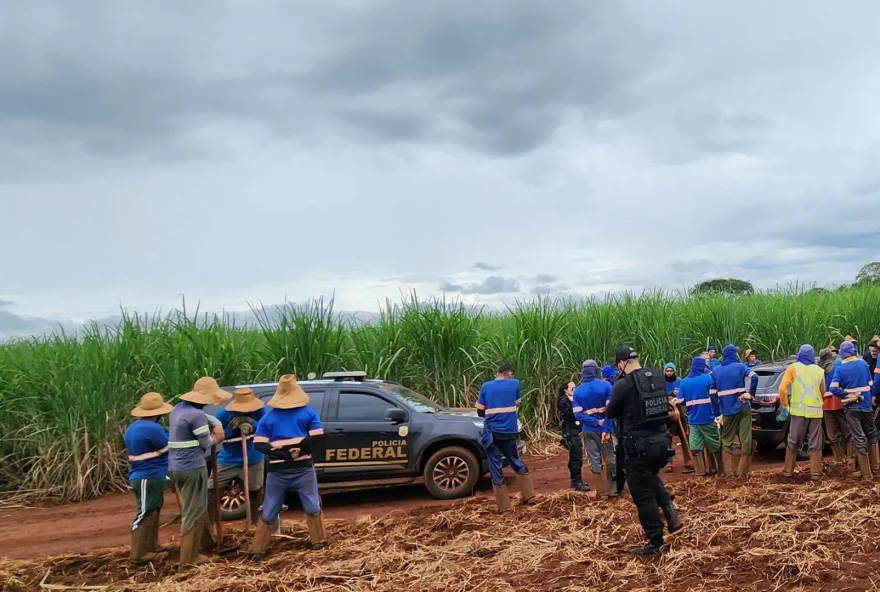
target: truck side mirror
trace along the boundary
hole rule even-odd
[[[397,408],[391,408],[386,413],[385,419],[393,424],[397,424],[405,422],[407,418],[407,414],[404,410]]]

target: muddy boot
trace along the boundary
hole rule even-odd
[[[202,524],[201,532],[198,536],[197,542],[198,542],[199,553],[206,553],[218,550],[222,542],[218,542],[214,535],[214,525],[209,518],[207,512],[203,517],[201,524]]]
[[[757,445],[753,440],[751,450],[747,451],[744,450],[737,468],[736,477],[743,479],[748,478],[750,467]]]
[[[851,439],[847,441],[846,448],[846,456],[850,458],[857,458],[857,451],[855,447],[854,443]]]
[[[870,465],[873,475],[877,475],[880,474],[880,452],[878,452],[878,444],[872,444],[874,445],[868,444],[868,456]]]
[[[598,473],[593,473],[594,477],[594,487],[598,498],[601,499],[607,498],[610,494],[610,485],[607,478],[607,473],[603,470]]]
[[[180,558],[179,563],[181,567],[191,565],[199,565],[208,561],[208,558],[198,553],[199,544],[205,525],[203,524],[206,520],[204,515],[197,520],[192,529],[182,535],[180,550]]]
[[[723,449],[722,454],[722,465],[723,469],[719,476],[723,476],[728,477],[733,476],[735,472],[735,458],[733,453]]]
[[[714,474],[719,477],[725,476],[724,469],[724,465],[723,454],[721,450],[720,450],[712,454],[712,460],[714,468]]]
[[[790,448],[786,447],[785,452],[785,462],[782,474],[783,477],[790,478],[794,475],[796,464],[797,456],[797,452],[789,449]]]
[[[671,534],[679,530],[684,526],[672,501],[671,501],[666,505],[661,507],[662,510],[666,519],[668,532]]]
[[[832,444],[831,447],[834,461],[837,462],[843,461],[845,458],[844,453],[844,449],[842,444]]]
[[[493,484],[493,488],[499,513],[505,513],[509,511],[511,507],[511,504],[508,490],[506,485],[498,486]]]
[[[533,503],[536,496],[534,489],[531,475],[528,473],[516,476],[519,483],[521,495],[521,503],[525,504],[529,504]]]
[[[323,519],[323,514],[321,512],[315,516],[306,516],[310,544],[312,550],[321,550],[327,546],[327,537]]]
[[[694,457],[695,469],[695,474],[698,476],[707,476],[707,471],[705,463],[705,458],[702,450],[696,453]]]
[[[158,551],[158,540],[159,510],[155,510],[148,513],[144,516],[136,529],[132,531],[132,537],[130,561],[132,565],[141,565],[153,562],[153,563],[162,561],[168,557],[168,553],[163,551]]]
[[[811,480],[816,481],[820,480],[822,475],[822,450],[817,451],[810,451],[809,455],[810,457],[810,462]]]
[[[250,493],[250,507],[252,522],[253,526],[259,524],[260,514],[260,507],[262,503],[263,493],[261,489]]]
[[[872,477],[872,475],[869,458],[867,454],[857,454],[857,461],[860,469],[859,476],[864,480],[870,480]]]
[[[254,561],[262,561],[266,556],[270,545],[271,535],[274,529],[274,526],[265,522],[260,518],[257,523],[256,529],[250,546],[247,553]]]

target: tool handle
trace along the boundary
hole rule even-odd
[[[242,447],[243,467],[243,477],[245,502],[246,520],[248,528],[252,523],[252,518],[250,502],[249,475],[249,463],[247,447],[247,441],[244,439],[241,440]]]
[[[215,519],[217,543],[219,549],[222,545],[223,538],[222,527],[222,513],[220,505],[219,472],[217,456],[217,444],[213,444],[211,452],[212,456],[213,468],[212,476],[214,485],[213,489],[215,513]]]

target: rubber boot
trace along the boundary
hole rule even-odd
[[[661,507],[666,519],[668,532],[671,534],[679,530],[684,526],[672,501],[671,500],[668,504]]]
[[[181,540],[179,566],[198,565],[208,562],[208,558],[198,553],[199,540],[205,527],[206,516],[202,515],[188,532],[183,534]]]
[[[715,471],[715,475],[721,477],[725,476],[723,454],[721,450],[720,450],[712,455]]]
[[[757,447],[757,443],[753,441],[751,448],[748,452],[744,450],[737,468],[736,477],[743,479],[748,478],[750,467],[755,451]]]
[[[253,559],[259,561],[265,559],[267,553],[271,542],[271,535],[274,529],[273,525],[265,522],[259,517],[253,539],[247,553]]]
[[[729,477],[734,475],[735,471],[735,461],[734,454],[723,449],[722,453],[723,471],[720,475],[721,476]]]
[[[321,513],[314,516],[306,516],[310,544],[312,550],[321,550],[327,546],[327,537],[323,519],[323,514]]]
[[[622,493],[619,489],[616,479],[612,477],[608,479],[609,487],[609,497],[614,498],[619,498]]]
[[[844,453],[844,449],[842,444],[832,444],[831,447],[833,456],[833,460],[837,462],[843,461],[845,458]]]
[[[511,508],[511,504],[508,490],[506,485],[498,486],[493,484],[493,488],[499,513],[507,513]]]
[[[790,478],[794,475],[796,464],[797,456],[797,452],[789,449],[790,448],[786,447],[785,452],[785,462],[784,467],[782,473],[783,477]]]
[[[209,518],[209,514],[207,513],[203,515],[201,532],[198,537],[197,541],[199,546],[199,553],[205,553],[220,549],[221,543],[217,541],[214,534],[215,530],[214,524]]]
[[[693,455],[689,449],[689,444],[686,439],[682,436],[681,441],[682,455],[684,463],[684,467],[681,472],[684,474],[694,473],[694,460]]]
[[[872,478],[872,474],[870,465],[870,461],[867,454],[857,454],[857,460],[860,470],[859,474],[863,480],[869,480]]]
[[[519,483],[521,495],[521,503],[528,504],[532,503],[535,497],[535,493],[531,476],[528,472],[522,475],[518,475],[517,479]]]
[[[850,439],[846,445],[846,456],[850,458],[856,458],[857,454],[857,451],[855,447],[854,442]]]
[[[810,462],[811,480],[816,481],[820,480],[822,475],[822,450],[817,451],[810,451],[809,455],[810,457]]]
[[[878,451],[878,444],[872,444],[874,445],[868,444],[868,453],[869,461],[873,475],[877,475],[880,474],[880,451]]]
[[[607,478],[607,473],[603,470],[598,473],[593,473],[594,477],[594,487],[598,498],[601,499],[607,498],[610,494],[610,485]]]
[[[131,532],[132,537],[130,561],[132,565],[140,565],[153,562],[159,562],[167,559],[169,553],[158,550],[158,540],[159,510],[154,510],[149,512],[144,516],[136,529]]]
[[[253,525],[257,525],[259,523],[260,511],[260,507],[262,503],[263,494],[263,490],[258,490],[250,493],[250,507],[252,522]]]
[[[705,458],[702,450],[694,454],[695,474],[698,476],[707,476],[707,471],[705,463]]]

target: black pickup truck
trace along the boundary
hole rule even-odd
[[[368,379],[363,371],[326,373],[322,379],[298,382],[310,397],[310,406],[319,413],[325,432],[324,442],[312,449],[321,493],[403,485],[422,482],[433,496],[439,499],[456,499],[470,494],[480,478],[488,472],[487,455],[479,443],[483,421],[473,409],[455,409],[441,407],[427,398],[395,382]],[[238,519],[244,515],[243,483],[234,484],[220,493],[224,519]],[[277,388],[276,381],[245,386],[253,389],[256,396],[267,403]],[[518,443],[521,453],[526,447],[521,431]],[[220,408],[208,406],[205,411],[215,415]],[[238,386],[224,389],[234,391]]]

